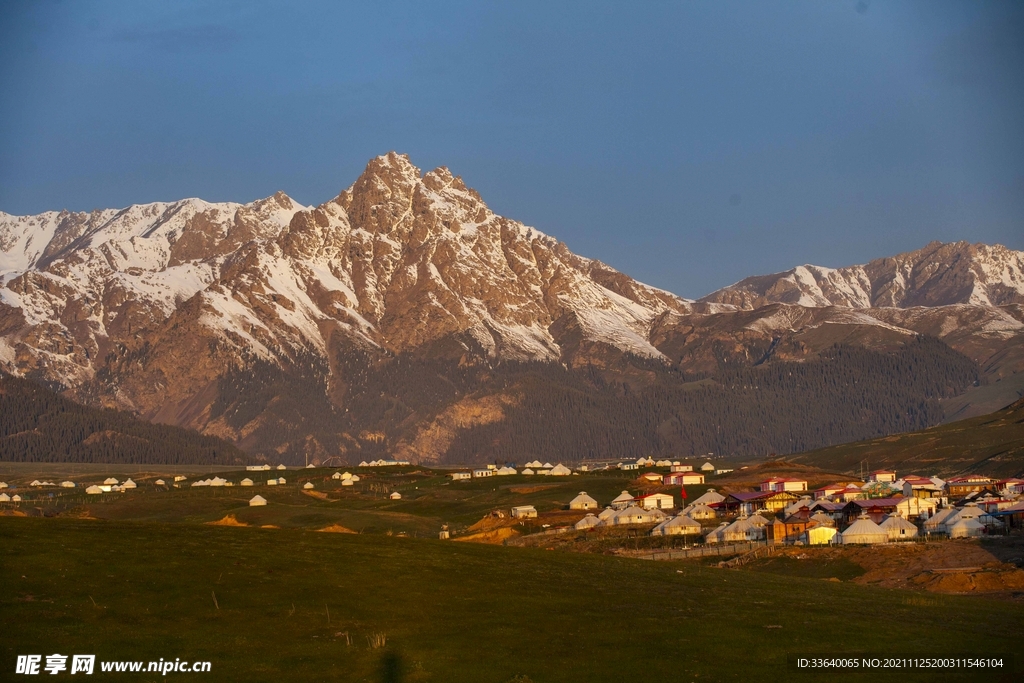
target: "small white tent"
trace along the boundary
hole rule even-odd
[[[666,520],[657,525],[651,532],[651,536],[680,535],[699,535],[701,531],[701,527],[699,523],[684,515],[679,515]]]
[[[310,482],[306,482],[303,486],[302,488],[305,490],[310,490],[314,489],[314,485]]]
[[[618,496],[612,500],[611,507],[620,510],[624,509],[634,504],[635,498],[625,490]]]
[[[842,544],[880,544],[889,542],[889,536],[887,532],[867,517],[867,515],[862,515],[854,523],[839,535]]]
[[[285,470],[288,468],[283,464],[279,464],[276,469],[279,470]]]
[[[961,518],[951,525],[948,526],[948,531],[950,538],[969,538],[982,536],[984,532],[984,525],[975,518]]]
[[[716,492],[715,488],[709,488],[705,493],[694,500],[691,504],[694,505],[709,505],[722,502],[726,497]]]
[[[389,499],[394,500],[400,500],[402,497],[401,493],[397,491],[393,491],[389,496]]]
[[[249,506],[267,506],[267,500],[259,495],[257,495],[249,500]]]
[[[133,489],[137,488],[137,484],[130,478],[122,484],[122,488],[127,489]]]
[[[570,501],[569,506],[569,510],[590,510],[597,509],[599,506],[598,502],[584,491],[581,491],[575,498]]]
[[[889,515],[879,526],[887,532],[890,541],[895,541],[906,540],[918,536],[918,530],[917,526],[899,515]]]

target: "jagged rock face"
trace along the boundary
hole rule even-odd
[[[463,429],[496,423],[523,401],[524,391],[506,378],[499,387],[486,373],[493,363],[535,361],[595,369],[643,383],[665,368],[707,374],[729,364],[806,359],[840,341],[880,349],[896,348],[919,332],[938,336],[985,365],[994,377],[1023,368],[1021,300],[1021,254],[1000,247],[943,245],[849,269],[800,268],[783,275],[752,278],[694,303],[636,281],[604,264],[575,255],[555,239],[489,210],[478,194],[443,167],[423,174],[404,156],[392,153],[373,159],[352,186],[321,206],[303,207],[282,193],[248,204],[210,203],[194,199],[85,213],[53,212],[21,218],[0,213],[0,369],[62,386],[70,397],[89,403],[134,410],[149,419],[200,429],[261,453],[340,455],[371,446],[426,462],[438,461]],[[421,358],[415,379],[389,378],[397,358]]]
[[[193,199],[88,213],[49,213],[33,217],[1,216],[0,363],[5,370],[62,383],[73,396],[135,410],[161,420],[208,429],[208,406],[216,381],[230,368],[255,358],[281,364],[308,355],[326,359],[353,345],[383,356],[418,351],[489,360],[543,360],[582,364],[603,354],[663,357],[647,340],[653,320],[665,311],[687,311],[687,301],[641,284],[600,263],[576,256],[551,237],[491,212],[477,194],[443,167],[422,175],[407,157],[392,153],[372,160],[358,180],[335,199],[317,207],[302,207],[282,193],[250,204],[212,204]]]
[[[933,242],[922,249],[872,261],[867,264],[836,269],[807,265],[777,274],[751,277],[704,297],[701,301],[729,304],[743,309],[753,309],[771,303],[786,303],[807,306],[841,306],[854,308],[936,306],[962,304],[993,306],[1024,303],[1024,252],[1013,251],[1000,245],[993,246],[963,242],[947,244]]]

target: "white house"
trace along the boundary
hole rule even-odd
[[[680,464],[676,463],[671,465],[670,472],[674,473],[689,472],[693,471],[692,465],[688,465]]]
[[[670,495],[662,493],[655,493],[644,496],[640,499],[642,507],[646,509],[670,509],[674,508],[674,498]]]
[[[631,506],[619,511],[613,516],[606,520],[604,524],[612,525],[646,524],[662,521],[665,517],[664,513],[656,509],[645,509],[632,504]]]
[[[511,518],[536,518],[538,515],[537,511],[534,506],[530,505],[518,506],[511,508]]]
[[[467,480],[472,478],[472,474],[469,472],[453,472],[449,475],[453,481]]]
[[[598,509],[599,506],[597,501],[582,490],[569,504],[570,510],[589,510]]]
[[[491,477],[494,473],[493,471],[487,468],[483,468],[481,469],[475,469],[473,472],[473,478]]]
[[[266,483],[267,486],[274,486],[278,485],[277,479],[268,479]]]
[[[267,506],[267,500],[259,495],[257,495],[249,500],[249,506]]]

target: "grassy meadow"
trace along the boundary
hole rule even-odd
[[[330,534],[298,529],[231,528],[204,525],[0,516],[0,625],[3,671],[13,672],[16,654],[96,654],[98,660],[211,660],[212,674],[168,674],[179,679],[242,681],[449,681],[494,682],[619,681],[640,674],[666,681],[817,680],[821,675],[787,669],[787,652],[994,653],[1011,650],[1024,634],[1024,612],[1018,604],[955,596],[920,595],[798,576],[724,570],[700,565],[374,535]],[[979,680],[975,671],[953,676],[916,672],[894,676],[833,674],[830,680]],[[134,681],[160,680],[160,675],[107,674]],[[1015,674],[987,675],[986,680],[1014,680]]]

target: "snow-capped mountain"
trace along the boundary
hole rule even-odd
[[[840,343],[889,352],[923,334],[934,335],[979,364],[993,381],[1024,370],[1022,255],[999,246],[931,245],[920,251],[841,270],[807,267],[741,282],[695,303],[638,282],[601,263],[573,254],[563,244],[531,227],[493,213],[477,193],[443,167],[423,174],[404,156],[393,152],[373,159],[353,185],[325,204],[307,208],[281,193],[248,204],[210,203],[195,199],[81,213],[50,212],[34,216],[0,215],[0,370],[46,383],[80,401],[132,410],[148,419],[198,429],[269,457],[302,461],[301,452],[322,459],[376,449],[423,462],[441,461],[452,444],[484,460],[488,444],[464,436],[529,408],[531,393],[567,381],[570,404],[590,392],[614,392],[629,384],[652,385],[769,361],[805,361]],[[605,420],[585,407],[567,412],[566,421]],[[573,380],[549,373],[579,371]],[[650,418],[629,416],[638,426]]]
[[[1000,245],[933,242],[922,249],[872,261],[867,264],[834,269],[810,265],[800,266],[782,273],[750,277],[706,296],[701,301],[724,303],[751,310],[770,303],[786,303],[812,307],[839,306],[854,308],[935,306],[961,304],[992,306],[1024,303],[1024,252],[1010,250]]]

